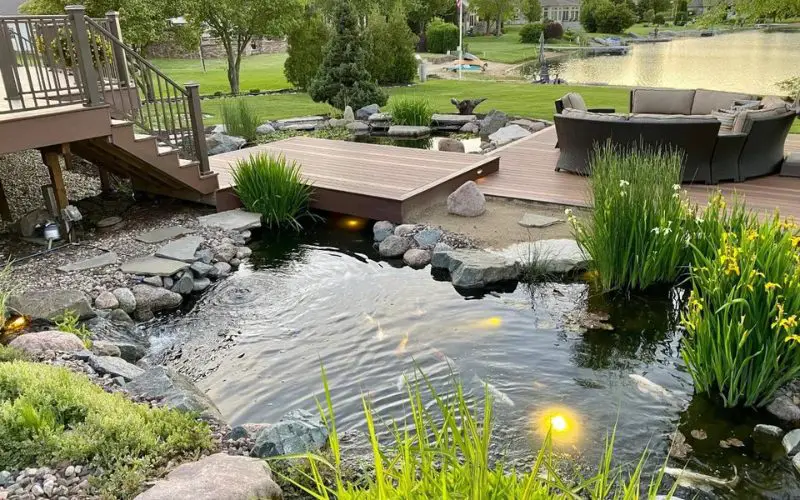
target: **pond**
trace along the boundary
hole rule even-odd
[[[643,44],[633,45],[627,56],[574,57],[561,62],[550,72],[572,83],[601,83],[613,85],[685,88],[706,88],[767,94],[781,93],[776,83],[796,75],[800,58],[800,32],[791,33],[748,31],[703,38],[679,38],[667,43]]]
[[[287,236],[255,243],[251,262],[226,281],[219,283],[181,316],[165,318],[150,327],[155,361],[164,360],[195,378],[232,424],[275,421],[292,408],[316,409],[313,397],[321,397],[320,365],[327,370],[340,430],[364,427],[361,398],[368,398],[383,419],[407,418],[403,374],[412,379],[417,365],[439,390],[446,387],[452,370],[472,398],[480,402],[485,382],[496,399],[495,453],[525,464],[543,441],[539,416],[554,409],[569,417],[573,429],[557,442],[558,449],[582,462],[594,463],[602,451],[606,434],[617,425],[616,460],[635,461],[648,444],[653,451],[653,466],[663,463],[668,447],[667,436],[678,428],[694,448],[691,469],[725,478],[733,477],[734,465],[743,479],[735,493],[717,492],[724,498],[798,498],[800,483],[786,457],[774,462],[754,460],[750,432],[756,423],[772,423],[765,414],[725,411],[694,394],[680,354],[679,308],[684,291],[675,289],[657,296],[611,299],[593,294],[584,282],[547,282],[468,297],[457,292],[449,282],[435,280],[429,269],[417,271],[379,260],[372,245],[371,224],[350,232],[334,218],[301,236]],[[570,318],[587,309],[608,312],[615,331],[578,331]],[[674,394],[667,398],[640,391],[631,375],[642,375]],[[734,437],[744,442],[744,448],[721,448],[719,442]],[[709,436],[704,441],[690,437],[693,430],[702,430]]]

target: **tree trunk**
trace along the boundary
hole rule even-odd
[[[496,21],[496,25],[495,36],[499,37],[502,33],[502,27],[501,29],[502,23],[502,15],[500,14],[499,13]]]
[[[227,75],[232,94],[238,94],[240,90],[239,85],[239,66],[240,56],[234,53],[232,48],[225,47],[227,58]]]

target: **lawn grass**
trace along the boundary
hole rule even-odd
[[[484,60],[511,64],[523,62],[538,57],[538,44],[524,44],[520,42],[519,33],[520,27],[515,26],[507,28],[505,33],[499,37],[492,35],[478,35],[464,38],[465,49],[469,52]]]
[[[201,61],[197,59],[151,59],[150,61],[158,68],[178,83],[182,85],[190,82],[199,83],[201,94],[208,95],[218,91],[229,93],[230,89],[227,77],[227,64],[225,59],[205,59],[206,70],[204,74]],[[267,90],[278,90],[292,87],[285,78],[283,69],[287,54],[262,54],[246,57],[242,61],[240,78],[241,86],[241,92],[247,92],[252,89]]]

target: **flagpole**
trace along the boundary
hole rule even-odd
[[[460,81],[462,78],[463,52],[463,0],[458,0],[459,22],[459,54],[458,73],[458,77]]]

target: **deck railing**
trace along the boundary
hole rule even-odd
[[[113,118],[133,122],[137,132],[155,136],[161,144],[177,149],[181,157],[199,162],[202,174],[209,171],[198,85],[180,86],[123,42],[117,13],[112,12],[102,19],[90,19],[82,6],[68,6],[64,16],[0,16],[0,66],[5,94],[0,105],[0,113],[16,112],[79,103],[89,106],[109,105]]]

